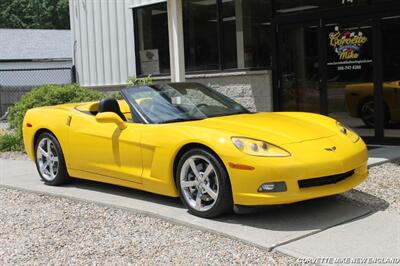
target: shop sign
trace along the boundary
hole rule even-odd
[[[142,74],[146,75],[153,74],[159,74],[160,72],[159,57],[158,49],[151,49],[147,50],[142,50],[139,52],[140,58],[140,65]]]
[[[333,62],[328,63],[328,65],[343,65],[337,69],[340,70],[356,70],[361,69],[361,64],[366,63],[370,63],[372,60],[366,60],[361,57],[361,54],[365,45],[369,40],[367,36],[360,30],[351,30],[340,31],[339,27],[335,27],[335,30],[329,34],[330,46],[334,49],[334,53],[337,55],[337,59]],[[352,66],[342,67],[347,64]]]
[[[360,55],[360,51],[363,45],[368,41],[368,37],[364,36],[361,31],[354,31],[352,32],[348,31],[340,32],[337,27],[335,31],[329,34],[330,41],[330,45],[334,48],[339,57],[339,60],[352,60],[359,59]]]

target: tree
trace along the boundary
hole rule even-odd
[[[69,5],[68,0],[0,0],[0,28],[14,28],[37,29],[70,29],[69,18]]]

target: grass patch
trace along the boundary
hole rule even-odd
[[[0,135],[0,152],[15,151],[19,151],[23,150],[22,139],[17,133],[7,133],[3,135]]]

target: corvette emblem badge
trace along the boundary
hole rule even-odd
[[[334,145],[333,147],[325,148],[326,151],[330,151],[331,152],[336,151],[336,147]]]

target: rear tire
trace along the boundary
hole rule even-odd
[[[181,200],[191,214],[204,218],[213,218],[232,211],[233,207],[232,193],[228,174],[225,168],[218,158],[212,153],[207,150],[200,148],[196,148],[188,151],[179,159],[175,175],[177,187],[180,194]]]
[[[51,134],[47,132],[40,134],[35,144],[35,161],[37,169],[41,178],[47,186],[48,185],[55,186],[63,184],[69,181],[69,177],[67,171],[65,162],[61,147],[57,139]]]

